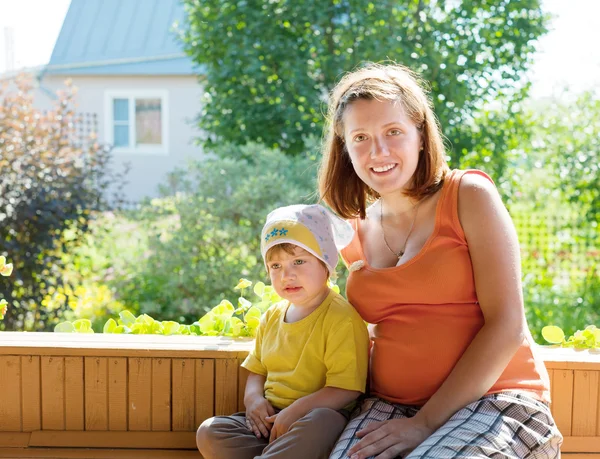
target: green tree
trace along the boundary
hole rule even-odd
[[[577,206],[587,222],[597,228],[600,221],[600,96],[587,91],[574,99],[567,94],[559,101],[555,101],[537,111],[537,117],[535,121],[537,141],[534,145],[533,157],[541,164],[549,165],[553,170],[556,182],[562,193],[571,203]]]
[[[520,146],[515,151],[507,172],[513,189],[510,209],[520,237],[522,253],[524,296],[529,323],[534,336],[538,336],[543,326],[550,324],[559,325],[569,334],[592,323],[597,324],[600,316],[600,225],[600,100],[597,95],[586,93],[576,96],[566,93],[556,100],[533,101],[523,115],[523,123],[529,126],[529,137],[521,139]]]
[[[207,144],[224,139],[241,145],[254,140],[293,154],[303,150],[305,137],[321,134],[324,104],[329,91],[343,73],[366,61],[395,60],[420,72],[431,84],[432,96],[446,136],[452,144],[451,155],[456,165],[478,147],[470,133],[478,111],[489,101],[498,101],[511,114],[511,105],[520,101],[527,92],[521,76],[530,64],[535,42],[545,31],[546,16],[542,12],[539,0],[465,0],[457,2],[426,0],[393,1],[347,0],[316,1],[298,0],[277,0],[250,2],[243,0],[183,0],[189,17],[180,34],[187,52],[203,70],[204,106],[198,117],[200,126],[207,134],[204,140]],[[493,144],[496,155],[503,155],[504,144]]]

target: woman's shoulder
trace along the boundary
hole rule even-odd
[[[491,198],[498,195],[496,187],[492,179],[485,172],[478,170],[462,170],[461,173],[458,186],[458,195],[459,203],[468,206],[477,206],[488,203]]]
[[[499,210],[504,207],[502,200],[494,183],[490,177],[484,172],[476,170],[469,170],[464,173],[458,187],[458,216],[463,229],[479,227],[478,222],[498,215]]]
[[[493,179],[484,171],[477,169],[452,169],[446,174],[445,183],[450,185],[454,184],[461,188],[468,187],[479,184],[489,184],[494,185]]]

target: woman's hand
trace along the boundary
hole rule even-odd
[[[374,456],[378,459],[391,459],[396,458],[399,454],[405,455],[413,450],[434,432],[432,429],[418,419],[414,418],[403,418],[401,419],[395,419],[379,422],[373,422],[355,434],[362,439],[348,451],[348,455],[353,459],[363,459]]]
[[[270,434],[269,442],[272,442],[289,431],[292,424],[302,417],[302,413],[295,409],[293,405],[291,405],[276,414],[267,418],[267,421],[273,423]]]
[[[257,438],[269,438],[272,422],[268,421],[269,416],[275,415],[275,410],[271,404],[263,397],[256,397],[251,403],[246,406],[246,426],[254,433]]]

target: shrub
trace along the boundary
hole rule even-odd
[[[264,268],[259,249],[259,235],[267,214],[276,207],[290,204],[315,202],[316,159],[308,156],[290,157],[257,144],[251,144],[243,147],[234,147],[244,151],[232,151],[233,147],[224,146],[212,159],[190,163],[185,170],[178,170],[171,175],[168,189],[163,189],[163,197],[146,203],[135,215],[142,233],[148,235],[148,256],[135,267],[135,275],[116,283],[120,301],[128,307],[149,315],[177,321],[193,321],[224,299],[232,280],[240,276],[258,279],[264,278]]]
[[[8,282],[0,282],[0,293],[7,298],[10,306],[4,321],[4,329],[45,329],[47,322],[58,312],[48,310],[42,306],[42,301],[52,289],[63,285],[61,256],[76,247],[88,229],[95,212],[107,208],[107,189],[122,182],[122,177],[109,171],[110,151],[96,142],[94,134],[84,140],[77,134],[81,131],[74,109],[75,90],[68,84],[65,91],[61,92],[54,110],[42,113],[33,107],[32,85],[27,77],[19,77],[12,86],[0,87],[0,203],[0,253],[10,253],[15,267],[14,285],[9,289]]]

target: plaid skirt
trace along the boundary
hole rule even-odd
[[[404,459],[443,458],[458,458],[481,459],[485,458],[536,459],[560,458],[560,448],[562,437],[555,424],[548,406],[525,393],[511,391],[487,395],[457,412],[449,420],[413,451],[405,456]],[[347,451],[359,440],[355,433],[373,422],[414,416],[418,411],[418,407],[396,404],[377,398],[366,398],[354,412],[350,421],[335,446],[329,459],[338,459],[347,458]]]

